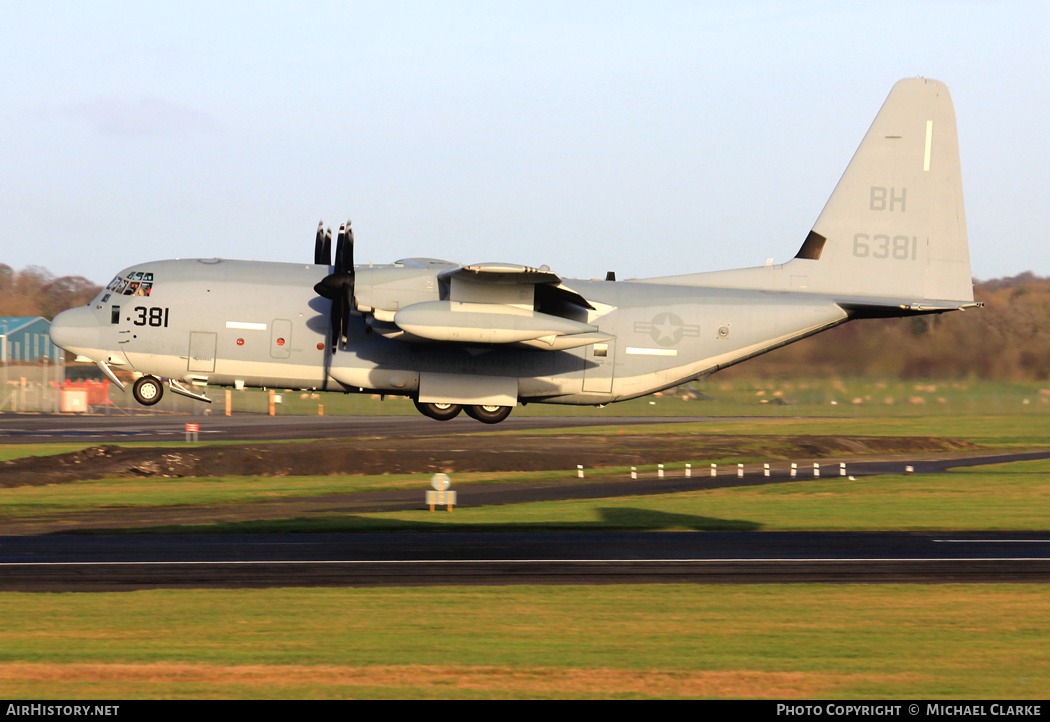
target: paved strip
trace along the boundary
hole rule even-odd
[[[510,417],[497,427],[482,424],[464,415],[445,422],[438,422],[416,414],[399,416],[275,416],[241,414],[233,416],[73,416],[49,414],[0,414],[0,443],[51,443],[81,438],[115,442],[133,440],[137,441],[168,440],[173,436],[183,435],[186,423],[200,423],[200,433],[225,440],[244,441],[272,441],[278,439],[321,439],[376,436],[437,435],[491,431],[525,431],[539,429],[716,421],[733,420],[719,417]]]
[[[451,533],[307,534],[275,538],[264,535],[155,535],[0,537],[0,591],[100,591],[151,588],[213,588],[311,586],[371,586],[660,583],[903,583],[1050,582],[1050,547],[1043,543],[1046,533],[987,534],[876,532],[654,532]],[[936,543],[944,538],[968,539],[970,546]]]

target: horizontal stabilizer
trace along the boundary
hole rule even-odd
[[[883,299],[855,297],[837,299],[837,305],[847,312],[851,318],[885,318],[942,313],[959,310],[964,311],[969,308],[979,308],[984,306],[983,302],[920,300],[907,303],[903,303],[898,299],[887,298]]]

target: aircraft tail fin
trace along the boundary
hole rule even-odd
[[[781,265],[655,278],[646,282],[764,290],[809,292],[831,295],[850,305],[945,310],[972,304],[973,294],[954,109],[946,86],[937,80],[915,78],[902,80],[894,86],[827,203],[794,259]]]
[[[939,81],[917,78],[898,81],[889,95],[794,260],[784,267],[791,269],[793,286],[804,286],[812,291],[888,298],[972,301],[973,296],[955,115],[947,87]]]

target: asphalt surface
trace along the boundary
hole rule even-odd
[[[661,583],[892,583],[1050,582],[1050,534],[899,533],[671,532],[617,533],[566,532],[562,533],[475,533],[93,536],[0,537],[0,591],[115,591],[154,588],[327,587],[376,586]]]
[[[1050,532],[1017,533],[769,532],[750,530],[744,522],[739,531],[658,532],[449,532],[252,535],[50,534],[0,537],[0,591],[101,591],[155,588],[314,586],[498,585],[515,584],[895,582],[919,583],[1050,582]],[[743,478],[724,468],[712,479],[707,469],[695,469],[688,479],[680,468],[662,478],[617,479],[581,484],[564,483],[462,487],[460,506],[484,505],[556,499],[618,497],[747,484],[789,483],[814,476],[812,467],[801,468],[793,478],[785,467],[764,476],[761,468],[750,464]],[[442,424],[412,417],[226,417],[202,419],[220,437],[233,440],[429,434],[490,430],[465,418]],[[4,416],[0,418],[0,441],[123,440],[156,440],[182,434],[187,417],[102,417]],[[886,460],[850,463],[849,475],[901,473],[910,465],[916,475],[954,468],[1050,457],[1050,451],[955,458]],[[422,507],[419,491],[317,498],[315,511],[353,513]],[[498,430],[622,424],[629,420],[562,417],[510,419]],[[630,419],[629,423],[696,422],[702,418]],[[172,509],[171,514],[188,513],[203,523],[208,510]],[[836,465],[820,469],[823,476],[838,474]],[[684,519],[665,519],[669,528]]]
[[[187,423],[199,424],[199,440],[266,441],[293,439],[319,439],[372,436],[442,435],[452,433],[480,433],[488,431],[521,431],[538,429],[671,423],[725,420],[713,417],[511,417],[496,426],[485,425],[464,415],[445,422],[438,422],[417,414],[406,416],[268,416],[263,415],[205,416],[148,415],[76,416],[48,414],[0,414],[0,443],[52,443],[66,441],[87,441],[103,443],[172,441],[185,438]]]

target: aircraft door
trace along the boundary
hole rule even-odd
[[[610,393],[612,389],[615,355],[615,338],[606,342],[596,343],[591,346],[585,347],[583,392]]]
[[[217,339],[217,334],[209,332],[190,332],[188,371],[210,373],[214,372],[215,366]]]
[[[291,343],[292,325],[291,321],[282,319],[274,319],[271,325],[272,332],[271,337],[270,354],[272,358],[279,359],[286,359],[290,357]]]

